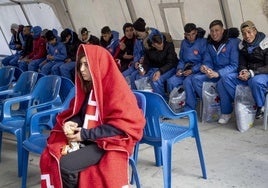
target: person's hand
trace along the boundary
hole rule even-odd
[[[62,126],[64,134],[67,135],[73,135],[75,132],[75,128],[79,127],[77,126],[79,125],[75,122],[71,121],[66,121],[68,122],[65,122],[63,126]]]
[[[126,46],[124,42],[120,42],[120,44],[119,45],[121,50],[123,50],[127,47]]]
[[[137,68],[138,70],[139,66],[140,63],[139,62],[135,62],[134,66],[136,70]]]
[[[182,76],[183,75],[183,71],[180,69],[176,72],[176,76]]]
[[[53,60],[55,58],[53,56],[49,55],[47,55],[47,59],[49,60]]]
[[[161,75],[160,71],[156,71],[153,75],[152,81],[157,81],[159,79]]]
[[[250,77],[250,72],[246,69],[244,69],[240,71],[238,75],[238,79],[242,80],[243,81],[247,81]]]
[[[133,55],[128,55],[126,52],[123,56],[124,59],[132,59],[133,57]]]
[[[190,69],[183,71],[182,75],[183,73],[183,76],[188,76],[192,74],[192,70]]]
[[[219,74],[211,69],[209,67],[206,72],[206,75],[210,78],[218,78],[219,76]]]
[[[74,130],[74,134],[69,135],[68,133],[66,136],[69,141],[74,141],[78,142],[82,141],[81,136],[81,132],[82,128],[81,127],[77,127],[72,130]]]
[[[64,62],[66,63],[70,63],[71,62],[71,58],[67,58],[67,60],[66,58]]]
[[[206,74],[207,73],[207,69],[208,69],[205,65],[201,65],[200,70],[201,72]]]

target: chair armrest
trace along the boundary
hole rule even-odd
[[[56,108],[54,108],[52,109],[46,110],[33,114],[29,122],[30,128],[30,133],[31,135],[37,133],[39,133],[39,128],[38,131],[36,125],[38,125],[40,124],[40,119],[43,117],[51,115],[55,116],[59,113],[62,112],[63,109],[60,107]],[[52,129],[53,127],[48,126]]]
[[[3,117],[2,117],[3,119],[8,118],[12,117],[11,116],[11,106],[14,104],[19,103],[24,101],[28,101],[32,99],[32,97],[29,93],[28,95],[26,95],[15,97],[10,98],[3,100],[2,113]]]
[[[14,90],[13,89],[10,89],[6,90],[0,91],[0,96],[3,95],[9,95],[14,93]]]

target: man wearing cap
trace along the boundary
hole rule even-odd
[[[19,67],[24,71],[28,71],[26,70],[33,71],[38,71],[39,65],[41,63],[45,60],[46,56],[46,43],[45,39],[41,36],[42,29],[40,26],[36,26],[31,29],[31,33],[33,38],[33,49],[32,51],[24,61],[20,62]]]
[[[130,76],[131,88],[133,89],[137,89],[135,84],[135,80],[141,78],[139,77],[144,76],[143,72],[139,71],[144,69],[143,66],[144,56],[145,52],[145,48],[149,49],[150,48],[148,44],[148,38],[151,33],[151,35],[158,33],[160,33],[157,29],[149,27],[145,27],[146,23],[144,19],[142,18],[138,18],[133,24],[133,26],[135,30],[135,34],[137,38],[134,45],[133,56],[133,65],[123,72],[124,77],[126,77]]]
[[[81,32],[81,39],[82,43],[88,44],[99,45],[100,45],[100,41],[99,38],[93,35],[91,35],[87,28],[84,27],[82,28],[80,34]]]
[[[257,119],[263,118],[263,107],[265,102],[265,98],[266,90],[268,86],[268,37],[263,33],[257,30],[257,29],[252,21],[246,21],[242,23],[240,29],[242,33],[243,40],[239,45],[239,60],[238,73],[229,74],[219,83],[222,85],[221,96],[221,100],[225,102],[221,105],[221,109],[223,114],[230,114],[233,110],[232,103],[234,99],[235,95],[235,89],[237,85],[248,85],[251,89],[252,94],[257,106],[257,111],[255,117]]]
[[[10,49],[15,51],[15,53],[11,55],[6,57],[2,60],[2,64],[6,66],[8,65],[12,65],[17,66],[17,63],[19,59],[20,55],[22,51],[23,37],[22,32],[19,31],[19,25],[14,23],[11,26],[10,30],[12,34],[12,35],[11,39],[9,43],[9,47]]]
[[[46,32],[47,48],[47,53],[46,60],[42,62],[39,66],[40,70],[40,72],[46,75],[47,75],[51,74],[51,70],[53,66],[57,63],[62,63],[67,58],[67,54],[65,45],[61,42],[58,41],[56,36],[55,36],[51,30],[50,30]]]

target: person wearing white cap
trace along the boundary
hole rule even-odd
[[[223,114],[230,114],[233,109],[232,102],[235,96],[235,90],[236,86],[240,84],[244,85],[248,85],[251,89],[252,94],[257,106],[257,111],[255,117],[257,119],[261,119],[263,116],[263,107],[265,102],[265,98],[266,90],[268,87],[268,37],[263,33],[257,30],[254,23],[251,21],[246,21],[241,24],[240,30],[242,34],[243,40],[239,45],[239,64],[238,69],[236,73],[228,74],[226,76],[220,83],[223,86],[221,92],[222,92],[221,99],[225,103],[222,103],[222,110],[221,108]]]
[[[19,25],[15,23],[14,23],[12,24],[11,25],[10,30],[12,34],[11,41],[10,39],[9,46],[10,50],[15,51],[15,53],[11,55],[6,57],[2,60],[2,64],[5,66],[10,65],[14,65],[16,66],[20,56],[21,51],[22,53],[22,49],[23,39],[22,34],[19,30]]]

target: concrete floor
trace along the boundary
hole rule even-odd
[[[208,179],[206,180],[201,177],[201,170],[194,140],[190,138],[176,144],[173,149],[172,164],[172,187],[175,188],[268,188],[268,131],[263,131],[262,120],[255,121],[255,126],[244,133],[240,133],[236,128],[236,124],[234,119],[227,125],[222,126],[216,123],[207,123],[205,124],[199,123],[199,127],[202,145],[205,158]],[[16,144],[9,136],[5,135],[2,151],[2,160],[0,164],[0,188],[19,188],[21,184],[21,179],[17,177],[17,167]],[[154,159],[153,148],[142,143],[139,153],[138,166],[139,175],[141,180],[142,188],[159,188],[163,187],[162,167],[158,167],[154,166]],[[30,188],[35,188],[40,187],[40,177],[38,164],[40,160],[38,156],[31,155],[30,158],[27,186]]]

